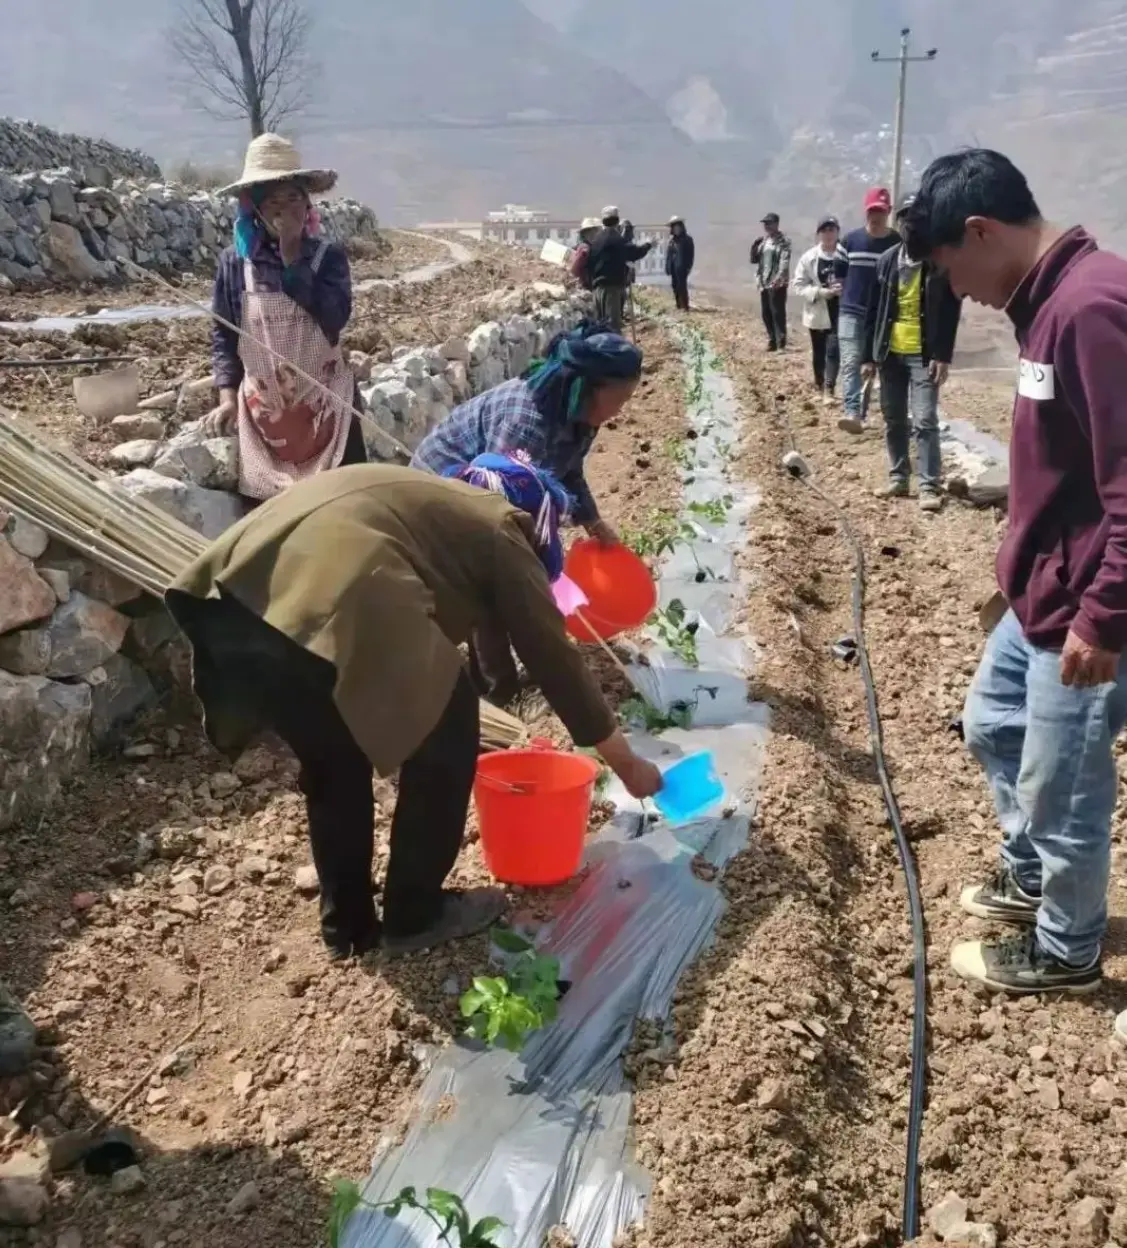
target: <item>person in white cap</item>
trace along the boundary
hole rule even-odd
[[[588,260],[591,242],[601,228],[600,221],[593,217],[585,217],[581,223],[578,233],[578,242],[573,252],[569,270],[584,289],[591,290],[592,286],[588,266]]]
[[[341,245],[319,238],[319,218],[309,196],[328,192],[338,179],[334,170],[303,167],[294,145],[280,135],[266,133],[250,142],[241,177],[224,190],[238,198],[233,244],[221,254],[213,292],[213,311],[245,332],[237,333],[215,321],[212,333],[213,376],[221,401],[205,420],[211,433],[238,432],[240,494],[257,503],[278,494],[294,482],[340,465],[366,461],[356,380],[342,353],[339,339],[353,308],[348,257]],[[300,373],[317,378],[324,389],[313,387]]]
[[[631,279],[630,265],[648,254],[653,245],[652,241],[635,245],[631,240],[633,227],[629,227],[629,236],[623,228],[617,207],[609,205],[603,209],[602,228],[591,241],[587,264],[595,297],[595,313],[598,320],[618,334],[622,330],[627,289]]]
[[[687,232],[682,218],[674,215],[669,222],[670,236],[667,243],[665,266],[666,275],[670,277],[676,307],[684,312],[689,310],[689,297],[688,282],[695,260],[695,242]]]

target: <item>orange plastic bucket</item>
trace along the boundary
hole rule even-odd
[[[607,547],[593,539],[583,539],[573,544],[566,555],[564,573],[581,588],[590,602],[583,610],[583,616],[605,640],[642,624],[654,610],[657,600],[657,591],[650,570],[642,559],[624,545]],[[594,641],[591,633],[575,615],[567,619],[568,632],[579,641]]]
[[[544,887],[560,884],[573,877],[580,866],[599,764],[590,757],[544,748],[485,753],[478,760],[474,789],[482,849],[487,867],[494,878],[503,883]]]

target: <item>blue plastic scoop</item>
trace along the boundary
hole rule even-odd
[[[680,760],[663,773],[663,787],[652,799],[670,825],[675,826],[687,823],[699,817],[722,800],[725,795],[724,785],[716,771],[714,756],[710,751],[703,751]]]

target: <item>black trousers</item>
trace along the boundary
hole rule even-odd
[[[299,787],[305,796],[312,853],[321,886],[321,930],[326,944],[337,953],[362,952],[377,943],[382,929],[376,915],[372,882],[374,811],[371,763],[351,734],[333,700],[336,668],[283,635],[243,608],[238,610],[217,654],[213,653],[214,678],[232,682],[261,718],[290,748],[300,764]],[[461,847],[479,750],[479,701],[468,676],[462,673],[439,723],[399,771],[397,800],[390,830],[390,853],[383,890],[383,924],[390,935],[407,936],[426,930],[440,917],[443,903],[442,887]]]
[[[675,299],[676,307],[681,310],[689,310],[690,304],[689,299],[688,276],[674,272],[671,276],[672,291]]]
[[[787,287],[765,289],[761,291],[761,308],[763,321],[767,332],[769,349],[784,348],[787,342]]]
[[[811,329],[810,333],[812,352],[812,362],[815,385],[818,389],[832,392],[836,384],[840,365],[840,354],[837,334],[835,329],[818,330]]]

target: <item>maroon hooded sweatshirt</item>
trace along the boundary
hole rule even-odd
[[[1071,628],[1083,641],[1117,653],[1127,648],[1127,260],[1100,250],[1088,233],[1077,227],[1062,236],[1023,280],[1006,309],[1015,326],[1021,356],[1010,448],[1009,530],[996,561],[999,583],[1031,645],[1059,650]]]

